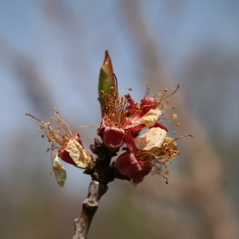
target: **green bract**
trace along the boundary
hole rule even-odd
[[[110,101],[118,98],[118,92],[117,81],[113,71],[113,68],[110,56],[109,55],[107,50],[105,53],[105,57],[103,65],[100,70],[99,82],[98,91],[99,95],[99,99],[101,106],[102,113],[104,113],[105,109],[106,103]]]

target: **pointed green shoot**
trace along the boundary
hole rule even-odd
[[[110,56],[108,53],[108,51],[105,52],[105,57],[103,65],[100,70],[99,82],[98,91],[99,95],[99,99],[101,106],[102,113],[104,113],[106,105],[110,99],[111,100],[118,98],[118,90],[117,81],[113,71],[113,68]]]

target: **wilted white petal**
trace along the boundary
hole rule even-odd
[[[63,187],[66,179],[66,171],[63,165],[59,160],[58,158],[58,154],[56,152],[53,156],[53,165],[52,165],[54,173],[56,180],[60,187]]]
[[[150,150],[155,147],[161,147],[167,135],[167,133],[165,130],[158,127],[154,127],[150,129],[146,132],[146,133],[135,139],[135,143],[137,148],[141,150]]]
[[[65,149],[69,154],[72,159],[75,163],[77,167],[85,169],[90,167],[92,161],[91,157],[78,141],[74,140],[69,140]]]
[[[159,120],[159,116],[160,117],[162,113],[160,109],[156,108],[157,109],[151,109],[142,117],[135,122],[135,124],[144,124],[149,128],[155,125],[155,123]]]

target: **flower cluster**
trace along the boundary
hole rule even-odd
[[[167,89],[164,90],[164,94],[153,97],[149,97],[147,96],[151,88],[147,83],[147,93],[140,103],[134,101],[129,94],[120,97],[113,100],[106,95],[105,96],[105,109],[103,113],[101,124],[98,131],[98,135],[102,137],[104,144],[111,148],[119,148],[123,145],[126,145],[125,152],[118,157],[116,161],[117,170],[122,174],[129,177],[136,184],[142,181],[144,177],[151,171],[153,166],[164,178],[167,178],[167,172],[165,170],[171,159],[175,158],[179,153],[177,150],[177,144],[176,139],[168,137],[168,130],[160,121],[164,119],[168,121],[175,120],[177,121],[177,115],[169,111],[175,107],[169,105],[169,95],[167,95]],[[148,130],[144,134],[139,136],[141,130]]]
[[[136,103],[129,94],[119,95],[118,90],[117,80],[114,74],[110,56],[106,50],[105,60],[100,71],[99,84],[99,98],[102,114],[102,118],[97,133],[102,139],[104,148],[108,152],[114,152],[109,155],[115,155],[116,152],[120,152],[114,163],[112,163],[109,169],[114,169],[119,174],[137,184],[141,182],[145,176],[152,172],[161,174],[165,178],[167,183],[168,177],[167,167],[170,163],[170,160],[175,158],[179,153],[177,149],[177,139],[168,137],[168,130],[161,121],[166,121],[178,126],[177,114],[173,113],[175,107],[170,105],[170,98],[177,90],[169,94],[166,88],[163,94],[157,94],[154,96],[149,96],[151,88],[147,82],[147,90],[145,95],[141,101]],[[43,130],[48,140],[52,145],[48,150],[52,151],[57,150],[57,153],[52,154],[52,163],[54,174],[59,185],[63,187],[66,177],[66,173],[64,168],[57,157],[59,157],[64,161],[79,168],[86,169],[93,175],[97,167],[97,163],[86,149],[84,148],[79,134],[73,134],[69,126],[59,117],[58,112],[54,109],[55,115],[50,122],[45,122],[40,120],[29,114],[27,114],[42,124],[38,127]],[[127,90],[132,91],[131,87]],[[120,149],[124,149],[123,153]]]
[[[129,94],[118,96],[117,85],[117,81],[114,75],[112,64],[107,51],[100,76],[104,74],[104,77],[100,77],[99,90],[100,100],[102,111],[102,119],[101,124],[98,130],[98,135],[100,135],[105,145],[113,149],[119,149],[122,145],[125,152],[118,156],[115,165],[118,171],[122,174],[130,178],[136,184],[142,181],[147,174],[152,171],[160,173],[167,181],[167,167],[170,163],[170,159],[175,158],[179,153],[177,149],[177,139],[168,137],[168,129],[160,122],[163,120],[170,122],[174,121],[176,126],[180,126],[177,118],[177,114],[172,113],[175,107],[169,105],[170,101],[169,97],[175,93],[179,86],[177,86],[176,90],[168,95],[168,89],[165,89],[163,94],[158,94],[152,98],[148,96],[151,89],[150,85],[146,82],[147,90],[145,95],[139,103],[135,102]],[[146,130],[146,134],[140,135],[141,130]],[[133,89],[129,88],[130,92]],[[107,89],[105,85],[109,86]],[[103,90],[102,85],[105,87]]]

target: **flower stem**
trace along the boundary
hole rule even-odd
[[[80,217],[76,218],[74,222],[75,224],[75,229],[73,239],[86,239],[88,235],[88,233],[91,223],[92,220],[96,211],[97,211],[100,198],[105,194],[108,189],[108,186],[104,184],[94,180],[92,180],[89,186],[89,189],[88,196],[84,201],[82,207],[82,211]]]

